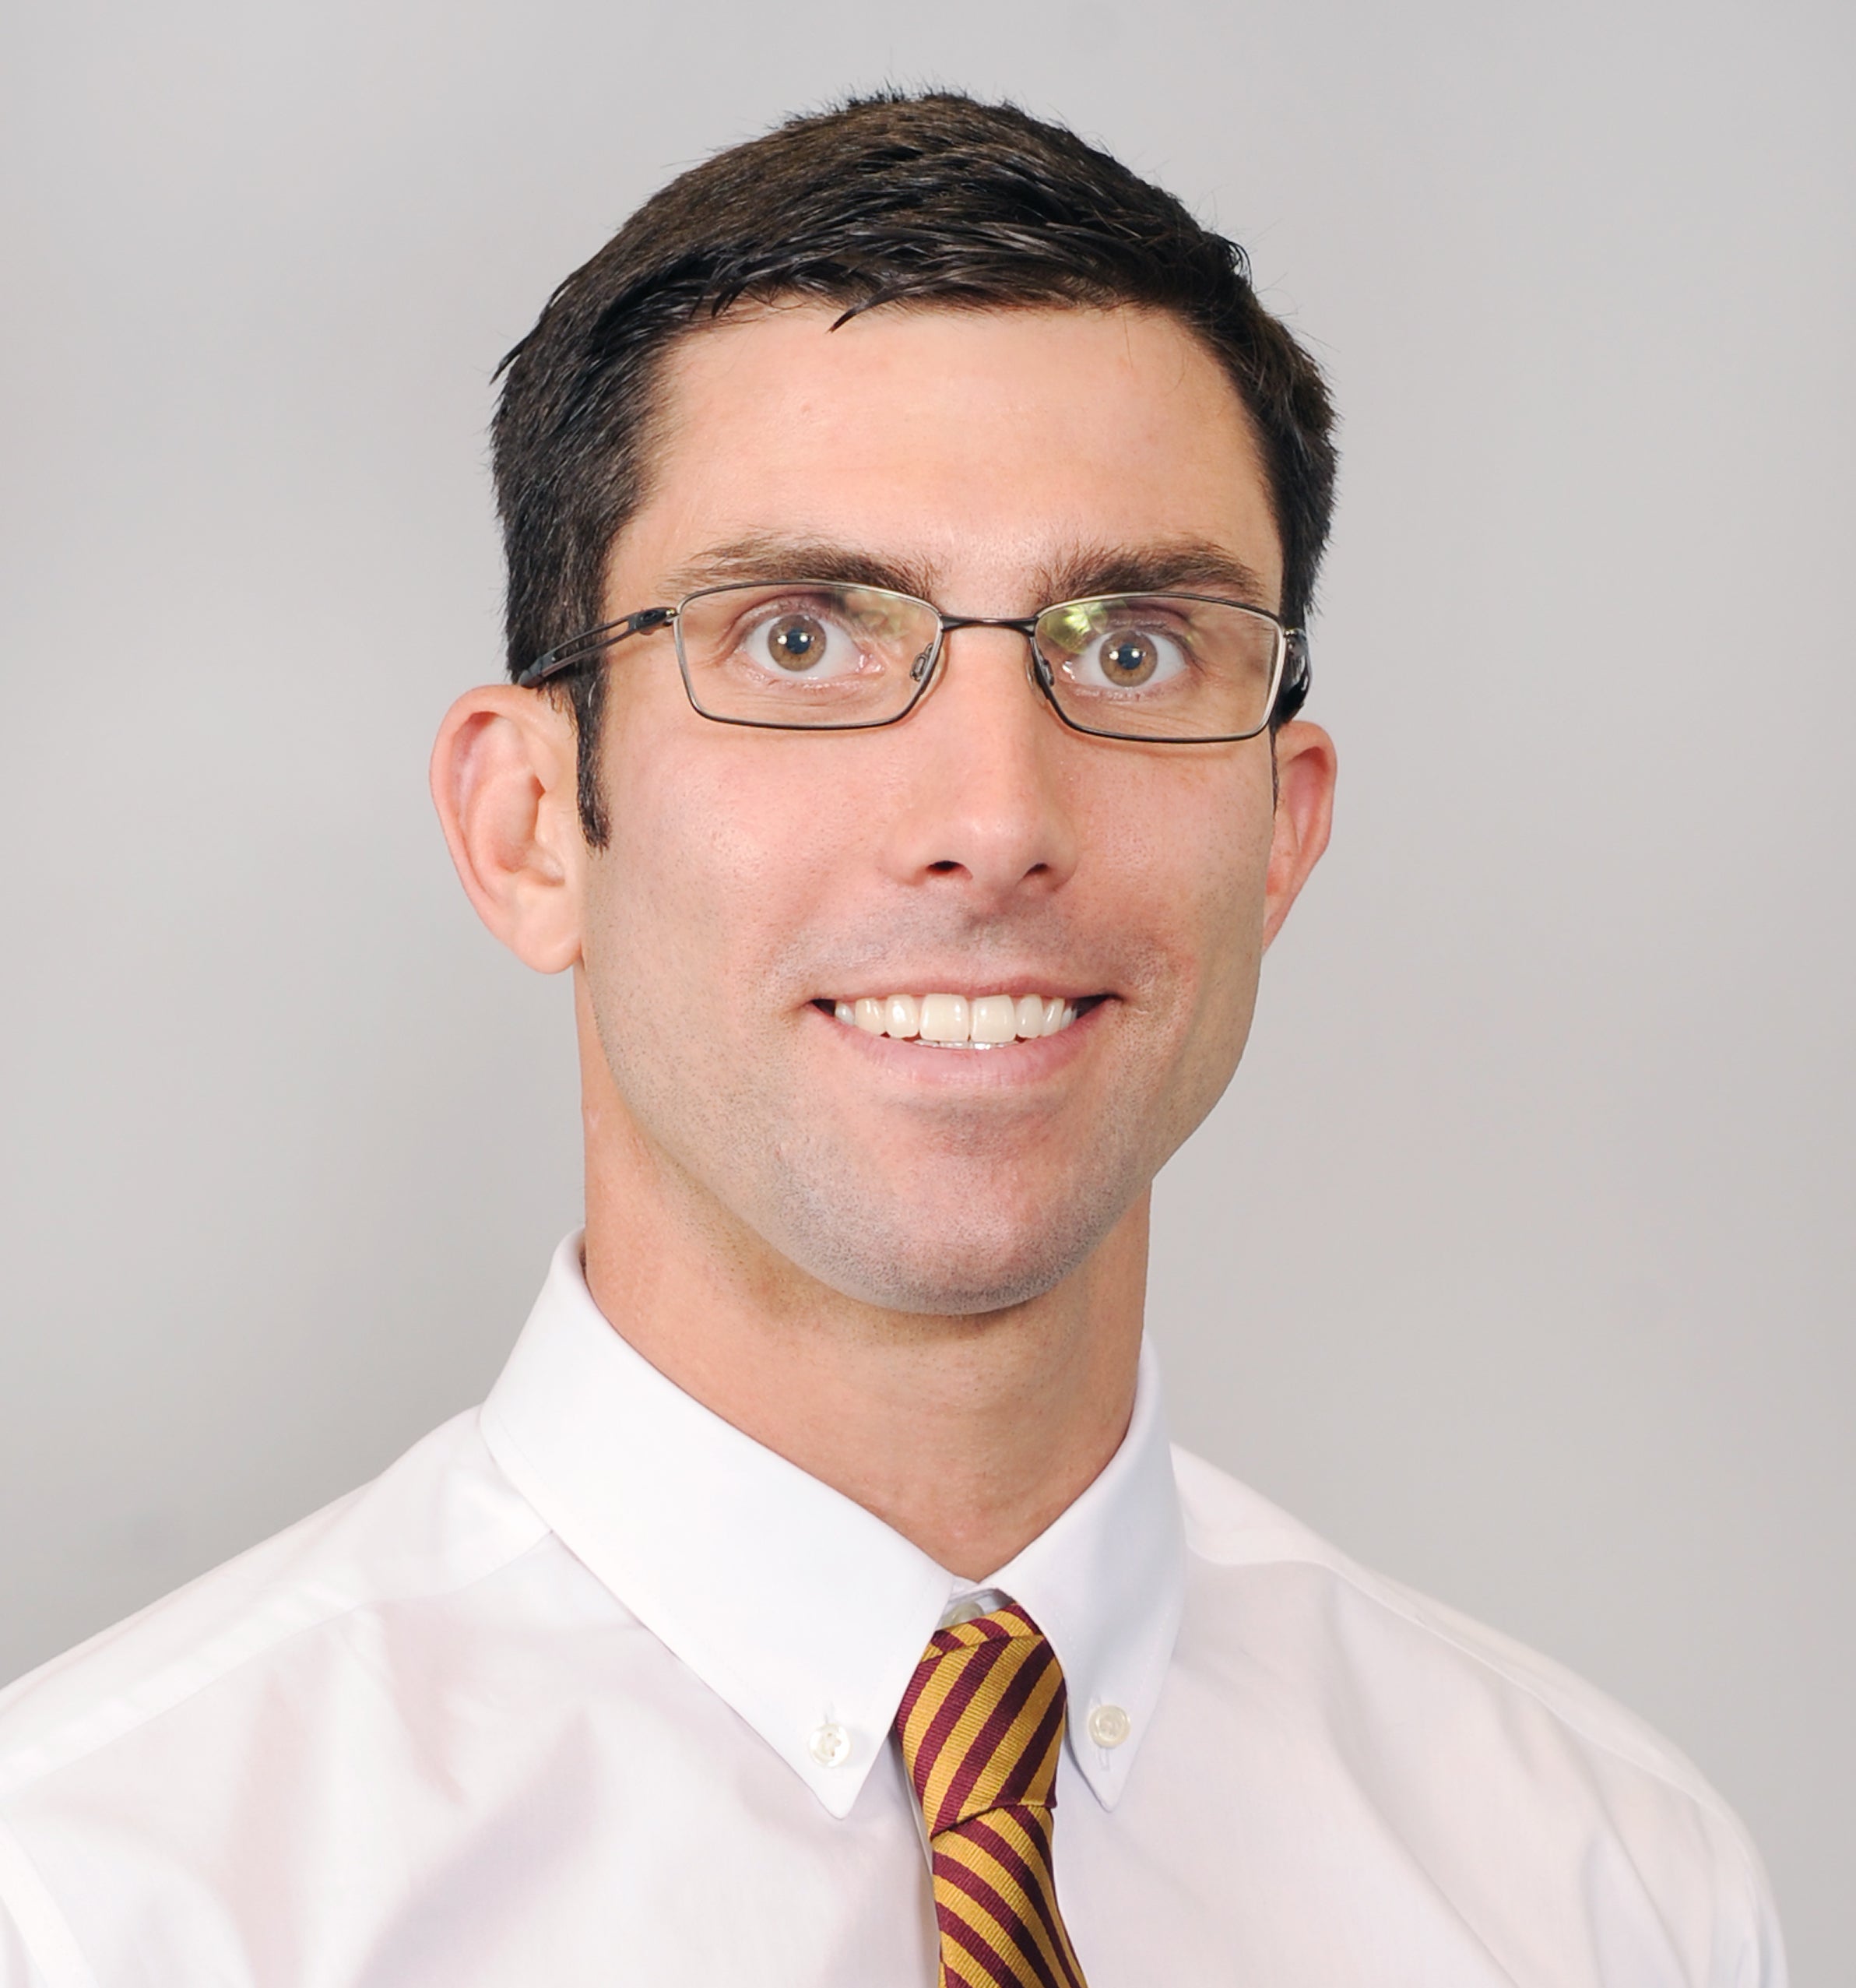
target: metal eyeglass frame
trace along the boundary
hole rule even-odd
[[[916,710],[940,674],[940,663],[949,632],[972,627],[1011,629],[1025,636],[1032,660],[1033,681],[1060,722],[1077,734],[1132,743],[1189,745],[1243,742],[1267,731],[1285,688],[1306,692],[1310,672],[1306,631],[1252,603],[1200,593],[1157,589],[1140,594],[1104,593],[1050,603],[1029,618],[951,616],[924,599],[889,589],[840,581],[795,580],[730,582],[692,590],[674,605],[648,607],[584,631],[543,653],[513,681],[517,687],[532,689],[566,674],[630,637],[671,627],[681,680],[692,709],[708,721],[754,729],[821,732],[879,729],[899,723]],[[930,610],[937,619],[936,639],[910,668],[917,688],[900,710],[887,717],[834,723],[799,723],[723,716],[704,708],[691,682],[680,629],[680,617],[692,602],[724,593],[756,589],[856,590],[910,603]],[[1239,734],[1179,737],[1118,732],[1079,723],[1065,711],[1055,693],[1051,667],[1037,646],[1038,622],[1056,610],[1093,602],[1153,598],[1194,600],[1239,610],[1273,625],[1278,634],[1272,677],[1262,720],[1254,728]]]

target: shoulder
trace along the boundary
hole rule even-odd
[[[1770,1891],[1755,1848],[1734,1812],[1682,1753],[1643,1721],[1566,1667],[1458,1611],[1366,1568],[1276,1506],[1200,1458],[1174,1451],[1189,1555],[1188,1609],[1180,1655],[1213,1694],[1229,1693],[1302,1732],[1338,1785],[1364,1788],[1380,1819],[1409,1841],[1426,1842],[1439,1868],[1460,1855],[1464,1871],[1486,1863],[1497,1844],[1508,1889],[1518,1895],[1530,1863],[1544,1889],[1563,1887],[1562,1906],[1608,1884],[1631,1898],[1612,1909],[1682,1924],[1696,1952],[1729,1950],[1741,1956],[1732,1971],[1696,1978],[1777,1985],[1785,1974]]]
[[[297,1643],[366,1609],[463,1589],[515,1558],[547,1532],[544,1523],[502,1478],[483,1448],[474,1412],[459,1416],[418,1443],[379,1478],[0,1691],[0,1817],[20,1796],[69,1767],[121,1741],[220,1685],[248,1675]]]
[[[1666,1780],[1696,1802],[1724,1807],[1691,1763],[1651,1728],[1566,1667],[1465,1614],[1360,1564],[1300,1522],[1200,1458],[1176,1448],[1176,1467],[1191,1551],[1211,1567],[1230,1570],[1274,1565],[1320,1569],[1323,1587],[1344,1592],[1346,1605],[1366,1618],[1382,1617],[1387,1631],[1401,1641],[1430,1646],[1441,1660],[1478,1681],[1528,1697],[1587,1742]]]

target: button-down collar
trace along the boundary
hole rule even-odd
[[[515,1352],[483,1409],[483,1435],[498,1463],[562,1540],[649,1630],[754,1729],[836,1816],[848,1814],[887,1739],[910,1675],[951,1602],[972,1591],[880,1519],[719,1418],[651,1366],[599,1312],[585,1283],[578,1233],[564,1240]],[[1055,1648],[1070,1691],[1071,1761],[1105,1806],[1118,1800],[1158,1695],[1178,1627],[1184,1586],[1183,1534],[1154,1361],[1144,1346],[1130,1429],[1108,1467],[1063,1514],[986,1585],[1010,1595],[1038,1621]],[[1091,1713],[1106,1705],[1126,1713],[1127,1738],[1110,1748],[1090,1738]]]

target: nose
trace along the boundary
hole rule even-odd
[[[1033,679],[1032,651],[1025,634],[1013,626],[968,623],[948,631],[933,691],[892,735],[906,757],[902,804],[892,822],[887,851],[890,864],[902,880],[964,890],[983,906],[996,906],[1027,890],[1042,895],[1058,888],[1074,871],[1079,847],[1072,790],[1076,757],[1071,743]]]

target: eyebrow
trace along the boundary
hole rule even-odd
[[[1098,593],[1146,593],[1176,589],[1211,592],[1240,599],[1249,605],[1268,607],[1273,595],[1255,568],[1226,549],[1205,540],[1166,540],[1144,546],[1078,547],[1048,567],[1042,575],[1054,600]]]
[[[930,568],[916,562],[896,560],[856,546],[811,537],[756,534],[705,550],[666,576],[666,591],[680,596],[709,586],[812,579],[836,585],[881,588],[926,598],[935,579]]]
[[[1253,566],[1209,540],[1169,539],[1142,546],[1080,545],[1068,548],[1038,568],[1033,576],[1039,607],[1089,595],[1178,590],[1210,592],[1268,608],[1273,595]],[[833,585],[881,588],[933,600],[939,578],[931,564],[829,540],[761,533],[708,548],[665,576],[665,591],[678,597],[711,586],[811,579]]]

